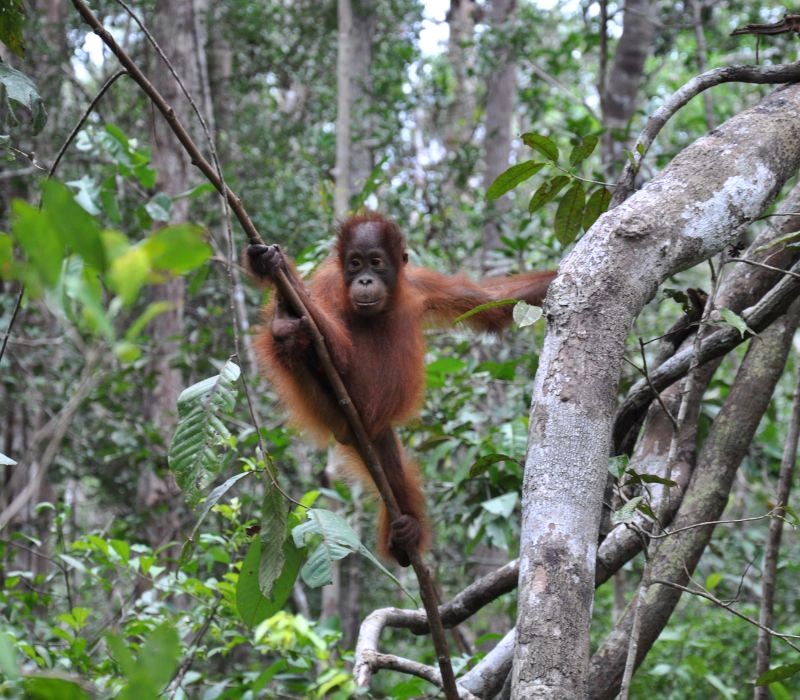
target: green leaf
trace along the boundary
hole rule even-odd
[[[499,175],[493,182],[488,189],[485,197],[490,200],[495,200],[534,175],[544,166],[544,163],[529,160],[514,165]]]
[[[138,657],[133,663],[128,657],[125,673],[129,682],[117,697],[126,700],[139,700],[143,698],[151,698],[160,697],[164,686],[169,682],[178,666],[180,648],[180,640],[176,631],[169,623],[165,623],[148,634],[139,650]],[[115,646],[115,651],[119,651],[119,644]]]
[[[88,264],[100,272],[104,271],[106,266],[106,253],[100,233],[100,226],[96,219],[77,203],[71,191],[64,185],[54,180],[47,180],[42,183],[42,202],[41,211],[47,216],[54,231],[56,231],[67,250],[78,255]]]
[[[7,63],[0,63],[0,82],[5,88],[5,101],[9,110],[14,114],[14,104],[18,105],[24,109],[30,116],[34,133],[40,132],[46,123],[47,117],[43,101],[34,82],[23,73],[10,67]]]
[[[145,309],[131,324],[125,334],[125,340],[130,343],[134,343],[148,323],[156,317],[174,308],[174,303],[163,301],[158,302],[151,302]]]
[[[6,632],[0,630],[0,672],[7,678],[13,680],[19,677],[19,671],[16,651],[13,638]]]
[[[147,213],[154,221],[163,222],[169,222],[170,218],[170,212],[172,205],[172,201],[169,196],[162,192],[158,192],[144,205]]]
[[[332,579],[331,568],[333,562],[342,559],[352,552],[357,552],[366,558],[407,593],[413,599],[395,576],[388,571],[360,541],[356,533],[341,515],[328,510],[313,508],[307,512],[308,520],[293,529],[292,534],[296,546],[301,547],[314,540],[315,536],[319,536],[321,540],[310,554],[306,563],[301,570],[301,575],[306,584],[312,587],[317,587],[330,583]]]
[[[636,472],[632,469],[627,469],[625,473],[629,478],[622,484],[623,486],[647,484],[658,484],[670,487],[677,486],[677,482],[657,475],[647,474],[641,474]]]
[[[571,178],[565,175],[560,175],[545,181],[536,191],[529,202],[528,211],[532,214],[550,201],[569,183]]]
[[[710,591],[715,589],[723,579],[723,575],[719,572],[715,572],[710,574],[706,577],[705,586],[706,590]]]
[[[606,187],[601,187],[593,192],[587,201],[583,216],[582,225],[584,231],[588,231],[598,218],[603,213],[608,209],[612,196],[610,191]]]
[[[726,308],[720,308],[719,312],[724,322],[739,331],[742,338],[743,338],[747,332],[754,336],[758,334],[750,328],[746,323],[743,318],[731,310]]]
[[[262,543],[260,538],[253,539],[241,567],[236,588],[236,608],[243,621],[249,626],[254,626],[282,609],[289,597],[300,570],[304,557],[304,549],[296,546],[292,538],[284,531],[283,548],[284,567],[273,584],[270,596],[264,596],[259,585],[259,573],[262,556]]]
[[[274,484],[267,484],[262,504],[260,537],[262,546],[258,577],[259,587],[263,595],[269,596],[276,580],[284,567],[283,543],[286,537],[287,515],[285,502],[282,495]]]
[[[771,669],[760,675],[756,681],[756,686],[762,686],[789,678],[800,673],[800,661],[788,664],[779,666]]]
[[[487,310],[518,303],[516,299],[502,299],[484,303],[479,305],[460,315],[454,319],[454,323],[459,323],[475,315]]]
[[[23,36],[23,30],[25,18],[25,12],[22,0],[4,0],[1,5],[2,11],[0,14],[0,40],[15,54],[20,57],[24,56],[25,50]]]
[[[629,457],[626,455],[619,455],[609,459],[608,470],[609,472],[614,478],[619,479],[623,476],[627,468],[629,461]]]
[[[519,497],[517,492],[510,492],[503,495],[485,501],[480,504],[482,508],[491,514],[506,519],[511,516],[518,502]]]
[[[130,306],[137,298],[142,287],[148,279],[151,272],[151,260],[143,246],[137,245],[129,248],[122,254],[112,259],[107,277],[108,285],[122,300],[126,306]]]
[[[543,311],[541,307],[529,304],[523,301],[519,301],[513,308],[513,318],[516,324],[521,328],[532,325],[542,317]]]
[[[449,357],[442,357],[429,363],[426,368],[429,373],[434,374],[455,374],[464,370],[467,365],[465,361],[457,358]]]
[[[592,154],[598,143],[599,137],[595,135],[589,135],[580,140],[578,144],[574,146],[570,154],[569,159],[570,165],[574,166],[582,162]]]
[[[37,673],[38,674],[26,677],[23,683],[26,699],[31,700],[89,700],[90,696],[77,682],[65,678],[49,676]]]
[[[547,137],[539,134],[529,132],[522,134],[522,138],[524,144],[544,155],[547,159],[556,164],[560,155],[557,147],[553,141]]]
[[[484,455],[474,462],[469,472],[469,477],[474,478],[487,470],[491,466],[500,462],[509,462],[521,466],[521,463],[516,459],[508,455],[500,453],[493,453],[488,455]]]
[[[203,228],[190,224],[178,224],[159,229],[146,239],[143,244],[155,268],[168,271],[174,274],[184,274],[198,267],[206,261],[212,252],[211,248],[203,239]]]
[[[240,368],[233,361],[227,361],[219,374],[202,381],[184,390],[178,398],[179,422],[170,446],[168,457],[170,467],[189,504],[196,505],[200,498],[201,492],[221,467],[221,458],[218,452],[219,443],[229,438],[230,434],[221,418],[234,410],[237,393],[235,386],[240,374]]]
[[[20,200],[13,200],[12,205],[12,235],[25,253],[39,281],[46,287],[53,288],[59,281],[64,253],[64,245],[59,235],[53,228],[50,220],[45,213]]]
[[[579,182],[575,182],[562,198],[557,209],[554,224],[554,230],[556,237],[562,245],[566,246],[574,241],[580,229],[583,216],[585,194],[583,184]]]

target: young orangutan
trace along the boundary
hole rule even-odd
[[[408,567],[411,548],[425,549],[430,539],[418,468],[405,455],[393,428],[415,416],[422,400],[425,380],[423,327],[427,324],[447,324],[474,307],[493,301],[511,298],[540,305],[556,272],[548,271],[485,279],[477,284],[462,275],[448,276],[426,268],[409,266],[404,239],[396,225],[374,212],[348,218],[339,228],[335,255],[321,265],[308,283],[308,293],[319,314],[314,314],[329,351],[378,454],[402,515],[391,523],[384,508],[379,516],[378,551]],[[255,343],[266,375],[291,413],[293,422],[327,445],[331,436],[340,444],[349,468],[374,491],[374,485],[356,450],[350,428],[323,373],[311,341],[306,319],[293,314],[279,293],[264,310],[265,325]],[[277,246],[250,245],[244,262],[255,277],[268,283],[279,269],[297,276]],[[469,317],[466,324],[483,331],[498,332],[512,321],[512,304],[491,308]]]

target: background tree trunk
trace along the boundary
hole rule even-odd
[[[487,79],[485,115],[485,133],[484,148],[485,152],[484,189],[488,188],[495,178],[508,167],[511,147],[511,127],[516,89],[516,63],[506,37],[516,10],[516,0],[494,0],[490,8],[489,19],[492,30],[497,36],[495,44],[494,66]],[[483,230],[482,268],[487,271],[487,254],[500,244],[502,215],[511,207],[507,195],[497,200],[488,203]]]
[[[636,108],[639,88],[642,80],[646,60],[652,46],[655,34],[655,7],[650,0],[626,0],[623,21],[623,31],[617,45],[611,69],[604,82],[604,92],[600,95],[603,122],[606,129],[602,137],[603,159],[607,174],[612,175],[617,172],[624,159],[624,151],[628,139],[627,128]]]

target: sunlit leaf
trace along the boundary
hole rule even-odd
[[[512,312],[515,323],[521,328],[532,325],[542,317],[543,311],[541,307],[529,304],[523,301],[519,301],[514,307]]]
[[[202,265],[208,258],[212,251],[210,247],[203,238],[203,229],[198,226],[190,224],[179,224],[172,226],[167,226],[159,229],[149,236],[143,244],[144,248],[147,252],[154,267],[177,275],[184,274]]]

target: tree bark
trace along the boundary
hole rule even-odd
[[[602,499],[606,481],[611,430],[626,336],[637,314],[667,277],[703,261],[738,239],[742,227],[760,214],[800,165],[800,122],[792,117],[800,105],[800,85],[780,89],[683,151],[660,175],[617,208],[603,215],[561,264],[559,277],[552,283],[546,305],[548,329],[535,382],[523,490],[523,509],[517,637],[514,664],[514,697],[586,697],[588,690],[589,630]]]

